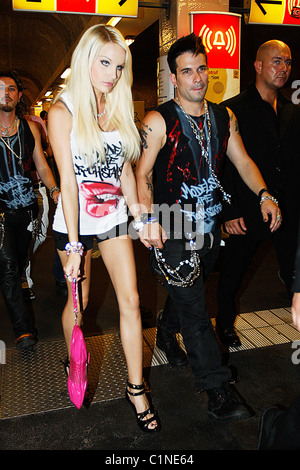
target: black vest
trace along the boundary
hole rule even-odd
[[[160,105],[157,110],[165,120],[167,140],[164,146],[158,154],[154,168],[154,202],[156,208],[163,204],[173,208],[177,206],[188,222],[193,223],[193,232],[204,233],[212,232],[220,226],[219,215],[222,209],[218,187],[206,161],[202,155],[201,148],[191,129],[189,122],[176,103],[172,100]],[[211,151],[210,160],[213,170],[219,179],[222,172],[223,160],[229,136],[229,116],[225,107],[208,102],[211,125]],[[204,124],[200,122],[199,128]],[[175,209],[176,215],[178,219],[178,213]]]

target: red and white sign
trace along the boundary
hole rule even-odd
[[[251,0],[249,23],[281,24],[286,25],[300,26],[300,0]]]
[[[191,12],[191,31],[201,37],[207,53],[207,61],[210,68],[240,69],[240,20],[241,16],[236,14],[220,12]]]

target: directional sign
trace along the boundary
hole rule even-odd
[[[300,26],[300,0],[251,0],[251,4],[249,22],[250,23],[280,24],[287,25],[296,25]]]
[[[137,17],[138,13],[138,0],[12,0],[12,5],[14,10],[47,12],[68,13],[97,14],[107,16],[133,17]]]

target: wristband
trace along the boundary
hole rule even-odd
[[[258,196],[259,200],[264,192],[268,192],[268,189],[264,188],[263,188],[259,191]]]

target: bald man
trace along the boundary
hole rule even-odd
[[[254,65],[256,76],[255,81],[244,91],[224,104],[234,112],[238,121],[240,134],[248,153],[258,166],[267,185],[268,191],[278,200],[282,213],[283,221],[280,229],[271,234],[268,224],[264,223],[260,215],[256,196],[250,192],[229,160],[227,158],[224,179],[224,189],[232,195],[232,205],[225,204],[223,208],[223,218],[224,228],[230,236],[226,241],[225,252],[218,285],[218,306],[217,329],[221,341],[228,346],[238,347],[242,344],[233,327],[237,313],[236,296],[255,252],[263,240],[272,238],[278,259],[281,278],[290,294],[293,279],[294,263],[296,250],[300,200],[300,155],[299,148],[300,108],[288,101],[279,90],[287,83],[291,70],[291,51],[285,43],[277,40],[270,40],[259,47]]]

